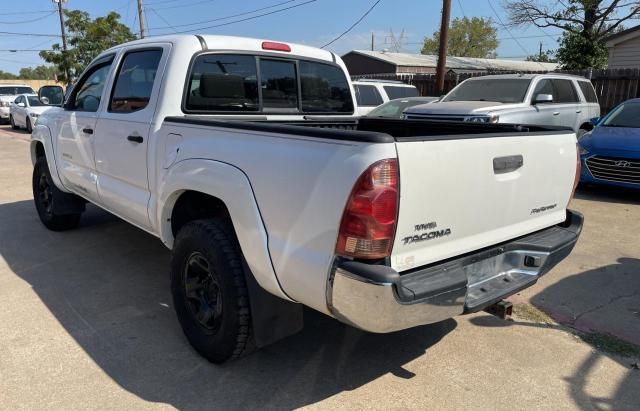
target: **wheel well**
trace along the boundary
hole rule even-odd
[[[223,201],[213,196],[199,192],[193,191],[186,191],[180,195],[172,210],[171,219],[171,227],[174,238],[181,228],[189,222],[200,219],[215,218],[219,218],[231,222],[231,218],[227,208]]]
[[[593,125],[591,123],[587,122],[580,125],[579,129],[583,129],[589,131],[591,131],[593,129]]]
[[[43,145],[41,142],[37,142],[35,145],[35,158],[38,159],[44,157],[46,157],[45,150]]]

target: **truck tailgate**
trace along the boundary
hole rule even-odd
[[[392,267],[399,271],[404,271],[500,243],[565,221],[565,209],[572,193],[576,163],[576,136],[569,131],[565,133],[532,133],[515,136],[501,135],[453,136],[449,139],[412,139],[396,142],[400,176],[400,199],[397,228],[391,260]]]

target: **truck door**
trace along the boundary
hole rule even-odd
[[[98,201],[96,181],[94,150],[94,141],[99,108],[102,102],[102,97],[112,64],[114,55],[110,55],[96,61],[87,69],[74,88],[65,104],[64,111],[60,111],[55,120],[55,129],[57,133],[55,155],[61,179],[64,186],[93,201]]]
[[[150,46],[141,48],[130,48],[121,53],[117,69],[109,99],[98,121],[98,133],[95,140],[96,169],[98,177],[97,184],[100,201],[108,209],[142,227],[150,227],[147,209],[150,196],[147,169],[147,158],[150,145],[149,133],[156,105],[149,102],[156,100],[160,87],[160,68],[165,66],[169,45]]]
[[[554,104],[556,108],[555,112],[560,113],[555,116],[558,118],[557,125],[566,127],[570,127],[575,131],[579,128],[578,119],[578,115],[581,110],[578,94],[571,80],[567,79],[553,79],[552,82],[554,86]]]

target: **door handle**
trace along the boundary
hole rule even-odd
[[[577,110],[576,113],[580,113],[583,111],[581,110]]]
[[[139,144],[143,142],[143,137],[141,136],[131,135],[127,137],[128,141],[134,142]]]
[[[553,112],[554,117],[555,116],[559,115],[559,112]]]
[[[493,168],[495,174],[502,174],[511,172],[517,170],[523,166],[523,155],[511,155],[513,156],[497,157],[493,159]]]
[[[88,128],[84,128],[82,129],[83,133],[87,134],[92,135],[94,131],[92,130],[94,129]]]

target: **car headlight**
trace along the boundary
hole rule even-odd
[[[0,101],[0,107],[9,107],[10,105],[10,103],[5,101]]]
[[[30,116],[34,118],[40,117],[39,116],[39,114],[37,113],[29,113]]]
[[[585,147],[579,146],[579,151],[580,155],[585,155],[589,154],[589,151],[584,148]]]

